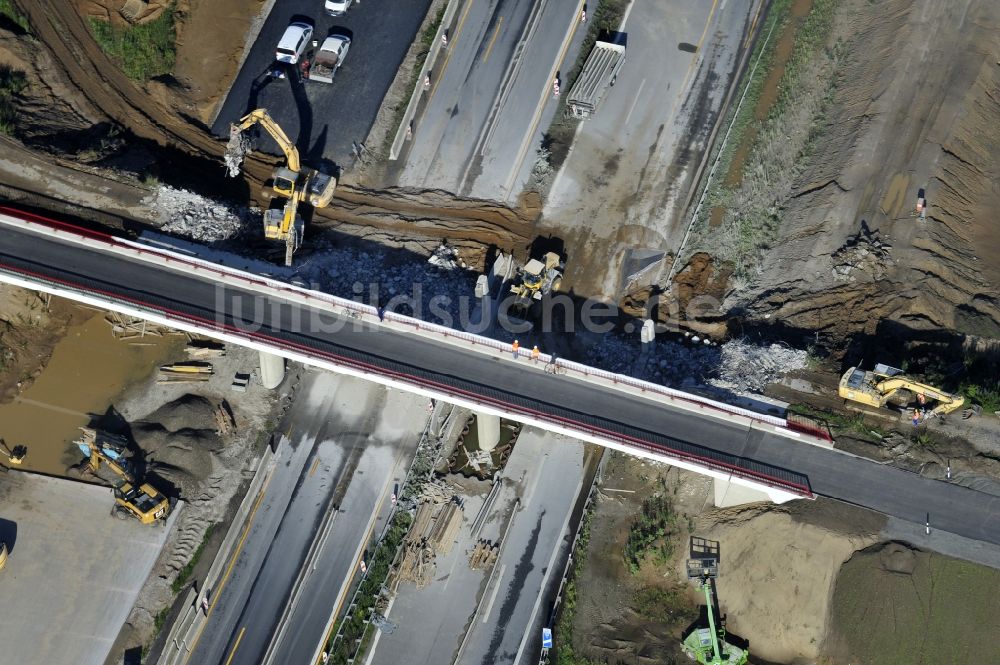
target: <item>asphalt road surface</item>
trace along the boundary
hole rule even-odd
[[[228,139],[230,124],[251,110],[263,106],[296,144],[306,164],[313,165],[328,163],[343,165],[351,163],[353,142],[364,143],[387,91],[426,14],[431,0],[357,0],[344,17],[332,18],[324,13],[322,0],[278,0],[272,9],[232,86],[212,129],[217,136]],[[353,37],[348,55],[331,84],[301,80],[289,65],[285,79],[272,78],[267,73],[275,67],[275,48],[289,22],[303,19],[315,25],[314,38],[321,42],[333,28]],[[256,143],[256,149],[280,155],[276,144],[264,133]]]
[[[496,185],[507,181],[510,173],[519,169],[514,159],[526,136],[533,135],[532,115],[549,94],[548,71],[560,57],[564,39],[578,24],[578,0],[550,0],[543,4],[531,0],[468,0],[460,10],[445,53],[434,71],[429,99],[425,102],[415,125],[414,138],[404,158],[406,163],[399,180],[400,185],[439,188],[454,192],[470,189],[479,176],[491,183],[475,192],[489,198],[505,198]],[[512,149],[513,153],[489,162],[489,171],[483,176],[477,150],[481,143],[487,147]],[[520,68],[512,67],[522,39],[530,36],[523,48]],[[538,23],[533,31],[529,30],[532,22]]]
[[[478,616],[469,629],[459,662],[464,665],[510,665],[537,662],[541,635],[535,624],[547,621],[551,600],[545,592],[553,580],[558,584],[562,569],[553,564],[568,544],[570,518],[584,482],[584,448],[581,442],[525,427],[504,470],[505,478],[511,480],[520,501],[497,562],[492,584],[486,588]]]
[[[346,364],[365,363],[368,368],[393,373],[416,385],[447,386],[449,390],[476,394],[514,412],[530,412],[569,421],[584,431],[598,429],[620,434],[669,450],[686,451],[793,479],[804,475],[815,493],[842,500],[922,525],[928,512],[934,528],[993,543],[1000,543],[1000,498],[828,449],[804,444],[774,433],[766,426],[748,426],[699,415],[571,377],[546,373],[523,361],[487,356],[406,332],[357,322],[336,327],[337,316],[330,312],[300,311],[301,317],[277,300],[260,298],[229,288],[227,297],[219,298],[219,288],[207,279],[172,268],[154,266],[57,241],[13,226],[0,227],[0,269],[33,276],[50,276],[82,287],[145,303],[153,310],[164,308],[203,319],[210,327],[215,321],[236,325],[230,314],[235,302],[246,303],[245,311],[261,310],[265,322],[256,336],[278,343],[294,343]],[[322,329],[310,330],[294,324],[298,321],[323,320]]]
[[[386,438],[386,420],[398,420],[401,414],[414,414],[426,420],[422,404],[415,409],[400,409],[399,399],[415,402],[415,398],[397,392],[391,413],[386,416],[387,390],[353,378],[327,373],[310,373],[305,377],[302,389],[282,427],[283,434],[275,460],[275,465],[245,541],[221,590],[210,590],[210,617],[187,662],[203,664],[260,663],[270,644],[294,584],[326,511],[335,504],[340,505],[327,540],[352,553],[367,540],[368,532],[381,507],[375,503],[397,466],[393,462],[413,452],[421,423],[416,423],[416,434],[394,428]],[[312,622],[301,627],[313,648],[322,640],[325,623],[334,605],[333,596],[325,596],[325,588],[310,579],[300,595],[300,606],[308,601],[316,610]],[[351,565],[323,570],[326,578],[339,577],[338,584],[350,579]],[[275,662],[308,662],[312,651],[303,658]]]

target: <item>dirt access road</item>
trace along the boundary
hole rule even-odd
[[[1000,242],[995,221],[1000,195],[995,183],[1000,175],[1000,98],[1000,4],[987,0],[943,3],[932,0],[893,0],[875,4],[855,0],[839,5],[828,44],[841,40],[843,55],[834,74],[833,97],[819,136],[790,193],[774,246],[765,251],[757,286],[726,301],[795,328],[828,332],[838,337],[858,332],[874,334],[884,318],[900,323],[910,334],[943,329],[992,337],[1000,336]],[[864,224],[892,247],[883,255],[858,235]],[[928,210],[925,222],[913,215],[919,189],[926,189]]]

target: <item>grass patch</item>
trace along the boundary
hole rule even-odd
[[[30,26],[26,17],[13,2],[13,0],[0,0],[0,16],[4,17],[14,24],[21,28],[26,33],[30,33]]]
[[[856,554],[843,565],[838,575],[831,605],[831,631],[845,642],[855,662],[901,665],[916,663],[1000,663],[1000,642],[983,637],[1000,632],[1000,615],[997,611],[997,596],[1000,591],[1000,571],[933,553],[915,552],[912,574],[887,573],[877,551],[865,551]]]
[[[837,4],[835,0],[814,0],[809,13],[795,31],[794,42],[777,85],[777,92],[763,120],[758,120],[758,108],[769,77],[777,65],[776,55],[783,32],[789,26],[791,0],[776,0],[772,4],[749,62],[751,69],[745,84],[746,96],[737,111],[735,104],[727,114],[724,126],[733,125],[727,143],[713,151],[719,162],[713,180],[707,184],[706,204],[696,223],[702,247],[692,247],[689,252],[710,249],[715,256],[734,265],[733,285],[738,289],[744,288],[760,274],[762,253],[776,239],[783,207],[789,198],[795,181],[826,127],[826,111],[833,99],[837,83],[836,73],[843,49],[839,43],[819,58],[832,29]],[[730,186],[725,183],[739,151],[743,153],[739,182]],[[709,220],[712,208],[722,208],[724,213],[719,229],[710,228]],[[764,37],[771,34],[765,45]]]
[[[336,625],[326,649],[329,654],[329,663],[333,665],[345,665],[361,651],[355,648],[359,640],[362,646],[367,645],[370,612],[374,611],[382,588],[388,577],[392,563],[412,521],[411,515],[405,512],[397,512],[388,531],[376,547],[374,552],[367,562],[368,571],[360,586],[354,610]],[[339,631],[340,639],[335,639]]]
[[[687,600],[685,586],[673,586],[668,588],[654,587],[644,587],[637,592],[633,601],[633,607],[638,614],[648,621],[664,623],[672,623],[695,620],[699,613],[698,609]]]
[[[851,411],[839,412],[823,410],[804,404],[790,404],[787,408],[788,412],[810,417],[827,425],[835,433],[846,433],[855,435],[869,441],[877,441],[882,439],[888,434],[881,427],[869,425],[866,421],[864,413]]]
[[[177,594],[183,589],[200,559],[207,543],[216,526],[213,524],[206,529],[201,542],[186,565],[181,570],[171,586],[173,593]]]
[[[172,3],[154,20],[145,24],[131,26],[118,26],[96,18],[89,18],[89,24],[95,40],[100,46],[121,68],[128,77],[135,81],[144,82],[156,76],[170,73],[174,67],[176,55],[175,8]]]
[[[572,646],[573,624],[575,616],[578,593],[576,582],[577,577],[581,574],[586,558],[593,515],[593,504],[585,513],[582,519],[579,539],[575,550],[576,554],[569,577],[563,591],[563,598],[553,632],[554,656],[550,661],[556,665],[597,665],[597,663],[576,654]]]
[[[24,72],[13,68],[8,65],[0,65],[0,133],[7,135],[13,135],[15,128],[15,122],[18,107],[16,98],[27,86],[27,80]]]
[[[671,537],[677,524],[677,515],[673,509],[671,501],[665,496],[655,496],[644,501],[640,515],[631,525],[623,553],[626,565],[632,574],[636,574],[650,555],[656,563],[661,565],[667,561],[673,552],[673,543]]]

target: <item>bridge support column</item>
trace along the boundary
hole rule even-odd
[[[780,504],[788,501],[796,497],[780,490],[770,491],[747,486],[729,479],[714,478],[713,482],[714,490],[714,503],[717,508],[724,508],[764,501]]]
[[[500,416],[476,412],[477,431],[480,449],[484,451],[492,451],[499,442],[500,434]]]
[[[263,386],[269,390],[276,388],[282,383],[285,373],[285,359],[279,356],[259,350],[260,379]]]

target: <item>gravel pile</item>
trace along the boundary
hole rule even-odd
[[[233,238],[250,228],[257,229],[261,223],[261,212],[255,208],[235,207],[207,198],[186,190],[160,185],[155,192],[145,199],[144,203],[156,211],[162,223],[161,230],[167,233],[178,235],[198,241],[211,243]]]

